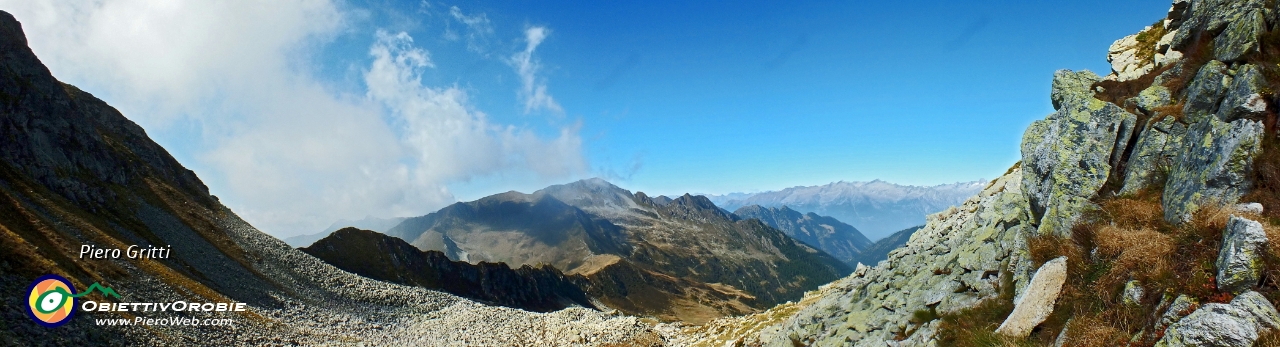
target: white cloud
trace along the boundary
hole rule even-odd
[[[539,78],[540,63],[534,58],[534,51],[551,32],[546,28],[536,26],[525,29],[526,48],[522,51],[517,53],[510,58],[509,62],[515,69],[521,80],[521,88],[517,94],[525,104],[524,112],[529,113],[540,109],[544,109],[558,114],[563,113],[563,109],[547,91],[545,80]]]
[[[473,52],[488,56],[487,47],[489,39],[494,33],[493,26],[485,13],[474,14],[469,16],[463,13],[461,9],[456,6],[452,6],[449,10],[450,15],[454,20],[466,26],[467,30],[466,36],[468,49]],[[445,37],[451,41],[461,39],[458,35],[451,30],[446,30]]]
[[[585,170],[577,126],[560,129],[557,138],[543,139],[527,129],[493,123],[469,105],[466,93],[455,87],[424,87],[418,73],[434,67],[429,51],[414,46],[410,35],[379,33],[369,52],[371,60],[363,78],[369,90],[363,95],[346,95],[322,83],[307,65],[318,48],[348,29],[349,11],[326,0],[163,2],[136,0],[100,1],[40,1],[0,0],[0,7],[14,14],[23,24],[32,48],[58,78],[99,95],[157,137],[178,143],[163,143],[180,158],[196,158],[188,163],[227,205],[260,229],[279,236],[318,232],[335,220],[377,216],[420,215],[454,201],[448,185],[482,176],[511,172],[558,178]]]

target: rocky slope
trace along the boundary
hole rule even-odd
[[[745,206],[758,205],[765,207],[787,207],[801,212],[829,216],[856,227],[871,240],[878,240],[900,230],[925,223],[924,216],[958,204],[979,191],[987,182],[965,182],[932,186],[907,186],[877,180],[869,182],[837,182],[819,186],[799,186],[776,191],[756,193],[739,193],[723,195],[707,195],[711,200],[721,207],[732,211]]]
[[[755,344],[770,346],[814,345],[897,346],[965,345],[1178,346],[1245,346],[1278,343],[1277,282],[1261,275],[1279,270],[1280,219],[1275,219],[1280,185],[1280,148],[1276,136],[1276,91],[1280,84],[1280,7],[1269,1],[1178,1],[1174,2],[1163,20],[1113,44],[1108,55],[1114,71],[1104,78],[1087,71],[1054,72],[1050,98],[1056,111],[1028,127],[1022,142],[1022,161],[960,206],[932,215],[901,249],[890,252],[887,260],[808,294],[804,300],[754,315],[724,319],[690,330],[680,341],[696,345]]]
[[[210,195],[199,179],[149,138],[142,129],[102,101],[74,87],[58,82],[29,49],[19,21],[0,11],[0,139],[0,242],[0,292],[6,293],[0,309],[0,345],[308,345],[347,344],[388,345],[591,345],[664,339],[637,318],[619,317],[584,308],[573,308],[545,314],[479,304],[441,292],[371,280],[332,267],[250,226]],[[120,312],[78,312],[66,326],[42,328],[24,315],[25,291],[33,279],[46,274],[61,274],[82,289],[95,282],[113,288],[121,298],[112,300],[92,294],[86,299],[129,302],[244,302],[249,310],[239,313],[174,312],[163,314]],[[173,246],[168,259],[90,259],[74,256],[82,244],[121,249],[133,244]],[[151,318],[230,318],[234,324],[215,326],[95,326],[94,318],[132,318],[136,315]]]
[[[857,264],[857,255],[872,243],[855,228],[830,217],[820,216],[811,212],[806,214],[791,209],[785,206],[779,207],[762,207],[758,205],[749,205],[736,210],[732,213],[740,219],[757,219],[772,227],[779,229],[795,239],[822,250],[851,266]]]
[[[629,312],[657,312],[657,316],[696,322],[729,314],[739,314],[800,298],[802,293],[850,272],[848,266],[820,250],[814,249],[755,219],[743,220],[717,207],[704,197],[687,195],[667,201],[629,192],[597,178],[549,187],[532,194],[509,192],[466,203],[460,203],[426,216],[410,218],[388,233],[412,241],[420,249],[442,251],[453,259],[497,261],[512,264],[552,264],[570,274],[580,274],[594,279],[597,290],[607,305]],[[651,295],[636,295],[625,288],[645,288]]]

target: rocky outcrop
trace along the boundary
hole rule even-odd
[[[1182,142],[1186,135],[1186,126],[1173,117],[1163,117],[1159,119],[1153,119],[1153,123],[1143,129],[1126,166],[1124,185],[1120,192],[1122,194],[1131,194],[1143,189],[1166,178],[1178,155],[1182,150]]]
[[[1024,293],[1016,299],[1014,309],[1002,324],[996,329],[996,333],[1019,338],[1028,336],[1033,329],[1044,321],[1052,312],[1066,279],[1067,263],[1067,257],[1060,257],[1047,262],[1041,266],[1033,276]]]
[[[1022,147],[1023,189],[1032,213],[1032,223],[1037,225],[1041,234],[1067,235],[1075,222],[1083,212],[1092,206],[1091,200],[1104,185],[1128,144],[1128,138],[1134,130],[1136,117],[1113,104],[1093,98],[1092,84],[1100,80],[1096,75],[1089,71],[1075,72],[1061,70],[1055,73],[1051,97],[1057,111],[1044,119],[1033,122],[1024,134]]]
[[[1261,332],[1276,328],[1280,321],[1280,317],[1272,304],[1259,293],[1250,291],[1234,298],[1230,304],[1209,303],[1167,328],[1163,338],[1155,344],[1159,347],[1207,346],[1223,347],[1251,347]]]
[[[1252,289],[1260,280],[1263,263],[1263,255],[1268,246],[1268,240],[1261,224],[1255,221],[1233,216],[1229,220],[1223,235],[1222,246],[1216,263],[1217,271],[1217,282],[1219,290],[1226,292],[1239,293]]]
[[[1107,60],[1111,63],[1113,72],[1108,77],[1122,82],[1138,78],[1155,69],[1152,53],[1155,48],[1142,46],[1152,44],[1139,39],[1141,37],[1160,34],[1152,31],[1163,32],[1162,28],[1154,28],[1149,26],[1139,33],[1127,36],[1114,42],[1108,50]]]
[[[1204,206],[1212,204],[1233,204],[1253,187],[1251,175],[1254,159],[1260,151],[1264,127],[1260,122],[1242,119],[1229,123],[1222,122],[1215,117],[1206,117],[1188,129],[1183,148],[1169,174],[1163,196],[1164,218],[1171,223],[1180,224],[1190,219],[1192,213]]]

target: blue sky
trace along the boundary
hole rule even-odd
[[[23,22],[33,49],[59,79],[86,89],[117,107],[200,176],[229,207],[266,232],[281,236],[318,231],[339,218],[422,215],[445,205],[509,190],[529,192],[547,185],[599,175],[631,190],[661,194],[744,192],[844,181],[884,180],[902,184],[927,185],[994,178],[1019,159],[1019,142],[1027,124],[1052,112],[1048,94],[1053,70],[1066,68],[1110,72],[1105,56],[1110,43],[1164,17],[1169,1],[847,2],[466,2],[295,0],[157,4],[140,0],[117,0],[94,3],[60,0],[38,5],[18,0],[0,0],[0,6]]]
[[[903,184],[936,184],[996,177],[1019,158],[1018,145],[1025,125],[1051,112],[1047,91],[1053,70],[1064,68],[1109,72],[1105,56],[1109,43],[1163,17],[1168,1],[1042,3],[1038,2],[915,2],[695,2],[691,3],[615,2],[570,3],[514,2],[433,3],[430,7],[397,6],[398,12],[433,12],[403,27],[420,45],[431,48],[437,68],[430,77],[434,84],[460,83],[472,94],[476,106],[502,122],[540,127],[581,120],[585,154],[595,174],[612,178],[630,189],[667,193],[765,190],[835,181],[883,179]],[[437,20],[448,6],[456,6],[469,16],[484,15],[493,26],[490,50],[513,51],[522,29],[534,25],[547,27],[551,33],[539,50],[549,89],[565,110],[563,117],[524,114],[513,91],[519,82],[501,62],[483,58],[442,37],[445,30],[463,31],[458,22]],[[339,39],[358,43],[331,45],[325,54],[327,73],[336,74],[346,63],[359,65],[372,28]],[[498,181],[456,185],[455,194],[473,198],[507,189]],[[389,15],[369,21],[371,28],[398,22]]]

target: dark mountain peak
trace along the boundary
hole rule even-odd
[[[504,263],[485,263],[473,264],[451,260],[440,251],[421,251],[403,240],[373,231],[347,227],[339,230],[301,250],[339,268],[375,279],[440,290],[487,303],[542,312],[557,310],[570,306],[594,307],[587,295],[575,281],[554,267],[525,265],[514,269]]]

